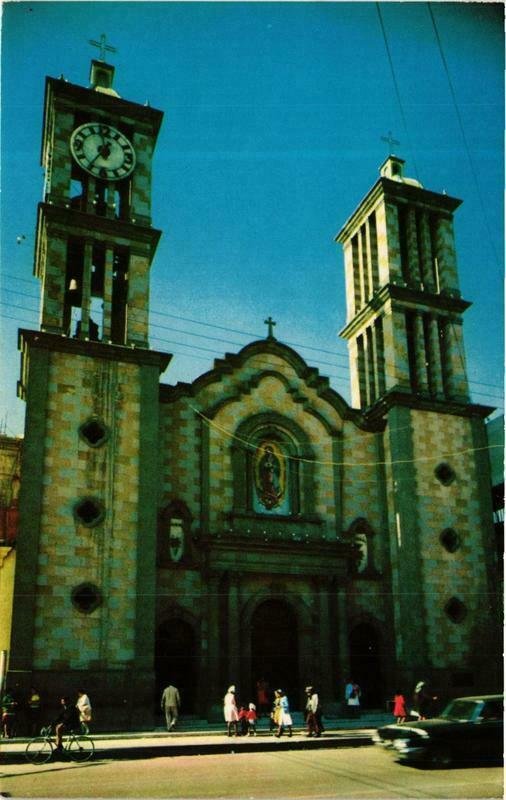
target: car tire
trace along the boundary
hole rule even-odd
[[[447,748],[440,747],[432,751],[429,756],[429,763],[432,768],[442,769],[446,769],[453,765],[453,758],[451,753]]]

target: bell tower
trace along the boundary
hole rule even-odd
[[[114,88],[114,67],[100,59],[91,62],[90,85],[87,89],[61,78],[46,78],[41,159],[45,172],[43,199],[38,208],[34,271],[41,281],[40,331],[20,330],[22,362],[18,393],[26,402],[26,413],[13,626],[14,633],[9,667],[26,683],[25,689],[35,685],[48,699],[72,693],[83,683],[92,684],[103,727],[111,726],[118,711],[126,718],[114,724],[144,724],[130,718],[134,708],[152,708],[154,635],[154,601],[158,479],[159,379],[172,357],[149,349],[148,341],[149,273],[161,232],[152,226],[151,205],[152,160],[163,114],[154,108],[122,99]]]
[[[453,214],[460,204],[460,200],[424,189],[418,181],[404,176],[404,160],[391,154],[380,168],[380,177],[341,230],[336,240],[344,246],[348,321],[340,335],[348,341],[352,386],[352,404],[364,410],[370,408],[386,394],[396,392],[432,400],[467,403],[469,399],[462,334],[462,314],[471,304],[462,299],[459,290],[453,232]]]
[[[35,272],[42,282],[41,330],[49,332],[123,345],[148,346],[149,269],[161,232],[151,227],[151,169],[153,153],[163,114],[155,109],[122,100],[113,88],[114,67],[95,59],[91,65],[91,88],[86,89],[61,79],[48,78],[46,84],[42,149],[42,163],[45,170],[44,200],[39,206],[36,241]]]
[[[484,420],[494,409],[470,402],[462,336],[462,313],[471,305],[460,296],[453,232],[453,215],[462,201],[424,188],[419,181],[404,176],[404,160],[392,155],[380,167],[380,177],[336,236],[344,248],[348,319],[340,335],[348,341],[352,387],[352,402],[369,421],[382,421],[385,426],[380,441],[385,477],[386,514],[383,534],[391,565],[391,612],[396,634],[396,657],[404,685],[413,685],[422,663],[436,685],[443,685],[451,669],[456,673],[467,664],[478,684],[487,682],[487,667],[479,667],[477,652],[495,653],[497,603],[487,438]],[[480,646],[474,643],[471,621],[478,612],[487,621],[480,625]],[[450,642],[439,636],[443,624],[451,626]],[[479,585],[476,594],[469,587]]]

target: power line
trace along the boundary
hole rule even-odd
[[[412,146],[402,100],[399,87],[396,76],[392,57],[380,7],[380,3],[376,2],[376,7],[389,63],[396,95],[406,136],[408,142],[408,146],[411,153],[414,169],[417,180],[419,180],[418,170],[414,150]]]
[[[473,159],[471,153],[457,99],[447,60],[445,56],[444,51],[432,8],[432,3],[428,1],[427,6],[432,23],[441,58],[446,75],[450,92],[453,102],[464,145],[469,162],[478,197],[480,202],[483,217],[488,234],[489,241],[497,266],[500,266],[499,256],[495,247],[486,209]]]
[[[224,358],[224,353],[218,353],[216,348],[209,348],[164,337],[154,335],[149,337],[151,342],[158,342],[162,345],[182,347],[210,354],[216,358]],[[316,359],[312,359],[311,364],[327,366],[343,371],[340,375],[333,373],[322,376],[342,382],[349,379],[349,366],[342,365]],[[503,399],[502,389],[501,385],[469,380],[470,386],[482,386],[500,390],[500,394],[483,392],[472,388],[472,394],[483,397],[487,397],[495,401]],[[223,343],[242,347],[244,345],[227,340],[204,336],[200,334],[160,325],[155,323],[152,327],[196,337]],[[0,305],[6,305],[10,308],[14,308],[35,314],[35,310],[1,301]],[[26,324],[30,324],[30,321],[0,313],[1,317]],[[204,361],[205,357],[193,354],[191,357]],[[173,354],[188,357],[189,353],[174,352]],[[395,374],[387,370],[386,376],[394,378]],[[266,360],[265,365],[270,367],[274,365]],[[386,367],[394,365],[385,362]],[[299,346],[304,349],[304,344]]]

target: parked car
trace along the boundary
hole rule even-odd
[[[502,758],[503,750],[503,695],[485,695],[459,698],[452,700],[438,717],[414,722],[387,725],[378,729],[373,736],[374,743],[388,749],[401,761],[422,762],[432,766],[446,767],[457,761],[475,762],[480,761],[494,761]]]

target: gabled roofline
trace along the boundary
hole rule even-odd
[[[160,402],[171,403],[183,397],[195,397],[200,390],[213,383],[221,381],[224,375],[228,375],[241,368],[248,359],[260,353],[278,356],[290,364],[299,378],[316,391],[317,395],[334,408],[343,420],[352,421],[358,427],[367,431],[376,432],[384,428],[384,422],[380,420],[368,421],[361,411],[350,407],[346,401],[340,394],[330,387],[328,377],[320,375],[318,368],[309,366],[303,358],[292,348],[273,338],[252,341],[235,354],[227,352],[224,357],[215,360],[213,369],[200,376],[192,383],[179,383],[174,386],[160,384]]]

